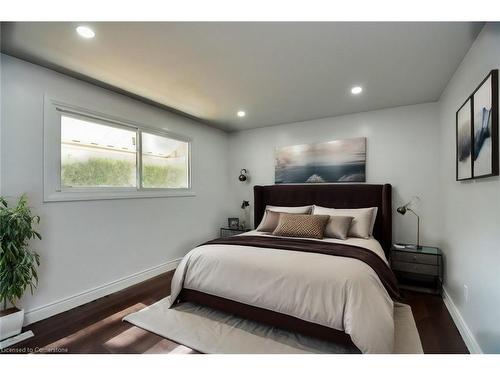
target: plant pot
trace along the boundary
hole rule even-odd
[[[0,341],[16,335],[21,332],[24,320],[24,310],[20,310],[16,308],[10,308],[0,312]]]

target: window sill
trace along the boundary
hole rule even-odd
[[[148,190],[137,191],[133,190],[134,191],[110,191],[106,192],[102,191],[87,192],[77,191],[79,192],[64,191],[60,191],[49,193],[44,196],[44,202],[58,202],[81,201],[108,200],[121,199],[159,198],[182,197],[193,197],[197,194],[191,190],[175,190],[171,191],[155,190],[148,191]]]

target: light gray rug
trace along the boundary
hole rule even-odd
[[[205,307],[190,303],[183,303],[172,309],[167,308],[169,296],[140,311],[129,315],[122,319],[139,327],[203,353],[218,354],[267,354],[332,353],[340,354],[351,353],[354,351],[341,345],[296,334],[244,319]],[[422,354],[423,352],[419,336],[411,310],[410,306],[396,303],[394,312],[395,326],[395,353],[400,354],[407,353]]]

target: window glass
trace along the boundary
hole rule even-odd
[[[62,114],[61,119],[61,187],[136,187],[136,131],[76,118]]]
[[[188,142],[178,140],[146,132],[142,132],[142,186],[145,188],[175,188],[177,189],[189,187],[189,165],[188,161],[189,147]]]

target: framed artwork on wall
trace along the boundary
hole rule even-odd
[[[309,144],[287,146],[275,149],[275,184],[294,183],[323,183],[346,182],[365,182],[366,156],[366,138],[362,137]]]
[[[474,91],[456,113],[456,177],[458,181],[499,175],[498,104],[498,70],[492,70]]]
[[[472,179],[472,131],[473,133],[472,125],[473,121],[472,116],[472,99],[469,97],[456,113],[456,176],[457,181]]]
[[[473,111],[473,138],[472,142],[473,158],[473,178],[495,176],[499,174],[498,165],[499,158],[498,143],[498,70],[493,70],[481,83],[472,95]]]

